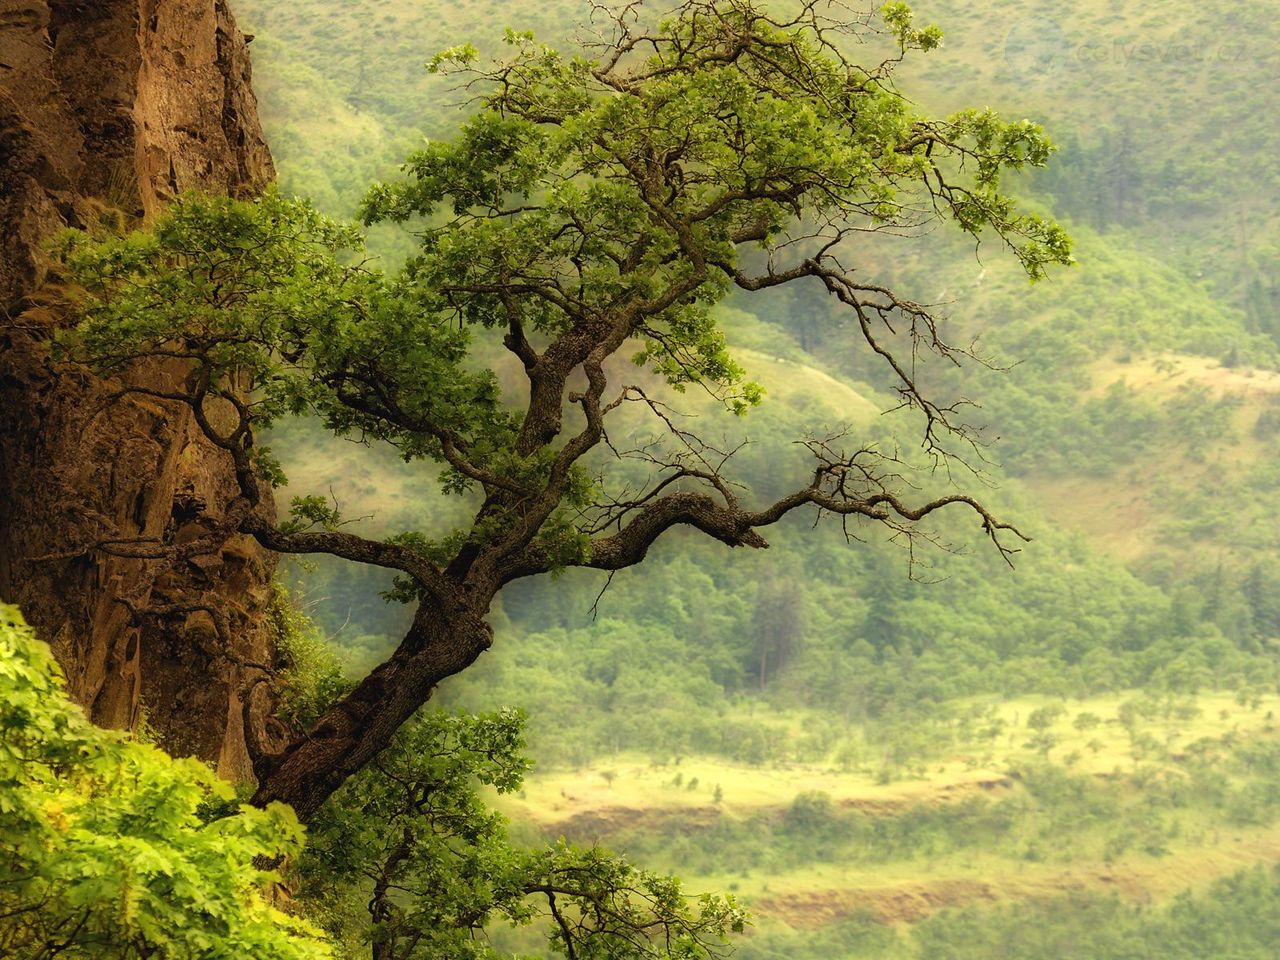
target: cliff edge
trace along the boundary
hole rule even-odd
[[[185,408],[136,396],[114,397],[122,385],[54,361],[47,347],[50,330],[61,321],[42,253],[49,237],[64,226],[87,227],[109,216],[126,223],[144,223],[173,196],[188,189],[240,195],[259,192],[275,175],[257,115],[246,40],[223,0],[0,0],[0,599],[17,603],[63,664],[70,692],[100,725],[124,728],[145,720],[169,752],[211,760],[227,778],[244,779],[251,775],[242,718],[260,725],[263,709],[241,710],[248,661],[268,662],[274,653],[267,623],[275,558],[246,537],[232,537],[216,550],[175,567],[158,556],[129,556],[198,537],[218,518],[236,489],[230,471],[191,422]],[[184,372],[172,364],[145,363],[129,372],[131,382],[156,387]]]

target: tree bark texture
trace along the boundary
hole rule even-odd
[[[258,763],[258,788],[252,803],[261,806],[276,800],[290,804],[302,821],[307,822],[324,802],[346,779],[358,771],[388,744],[395,733],[429,697],[438,683],[466,668],[492,644],[492,631],[480,611],[455,610],[447,613],[425,603],[419,608],[412,626],[394,654],[362,680],[355,690],[327,713],[306,736],[291,743],[285,750]]]

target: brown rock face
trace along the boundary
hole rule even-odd
[[[134,552],[195,539],[220,517],[235,491],[232,473],[179,407],[136,396],[111,399],[121,385],[53,361],[46,346],[49,330],[60,321],[56,310],[41,305],[47,277],[41,249],[52,233],[65,226],[86,226],[106,214],[145,219],[183,189],[251,195],[271,180],[274,169],[257,120],[246,43],[223,0],[0,0],[0,598],[16,602],[61,659],[72,694],[105,726],[132,727],[143,712],[170,752],[213,760],[225,776],[243,778],[250,774],[239,701],[247,661],[269,660],[272,652],[265,615],[275,557],[240,536],[178,568],[159,559],[116,557],[94,546],[109,538],[135,541]],[[130,373],[132,381],[160,387],[183,371],[171,365],[145,364]],[[201,606],[225,616],[229,645],[214,627],[215,618]]]

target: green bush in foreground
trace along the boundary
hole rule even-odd
[[[275,874],[254,868],[255,857],[272,859],[300,851],[303,831],[289,808],[277,803],[263,810],[233,805],[234,790],[196,760],[173,760],[157,749],[93,727],[65,695],[59,671],[46,644],[37,641],[14,607],[0,605],[0,955],[9,958],[81,957],[300,960],[332,956],[314,928],[271,907],[260,892]],[[212,810],[233,812],[212,818]]]
[[[523,756],[523,714],[507,709],[480,715],[421,712],[398,732],[390,747],[340,789],[310,823],[311,843],[298,864],[303,904],[352,955],[372,955],[373,960],[494,960],[512,955],[489,939],[491,934],[534,948],[540,938],[546,946],[536,954],[578,960],[707,960],[728,955],[731,935],[742,932],[748,917],[731,896],[687,896],[676,878],[644,870],[604,849],[579,847],[563,841],[526,848],[509,837],[505,818],[489,809],[478,788],[482,783],[503,794],[518,790],[530,762]]]

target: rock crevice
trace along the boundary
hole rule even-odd
[[[238,663],[272,659],[266,613],[275,558],[248,539],[234,536],[217,551],[176,567],[157,559],[113,556],[93,546],[108,538],[165,544],[188,541],[217,521],[236,491],[232,473],[180,407],[137,396],[111,400],[122,384],[55,361],[48,348],[49,332],[62,321],[43,252],[50,237],[65,226],[144,222],[185,189],[246,196],[260,191],[275,175],[257,117],[247,45],[224,0],[0,0],[0,599],[19,603],[28,619],[54,647],[74,695],[97,723],[133,728],[143,716],[170,752],[213,760],[229,778],[250,775],[239,698],[248,676]],[[159,387],[184,373],[171,363],[142,363],[127,374],[131,382]],[[219,632],[202,607],[218,611],[228,629]]]

